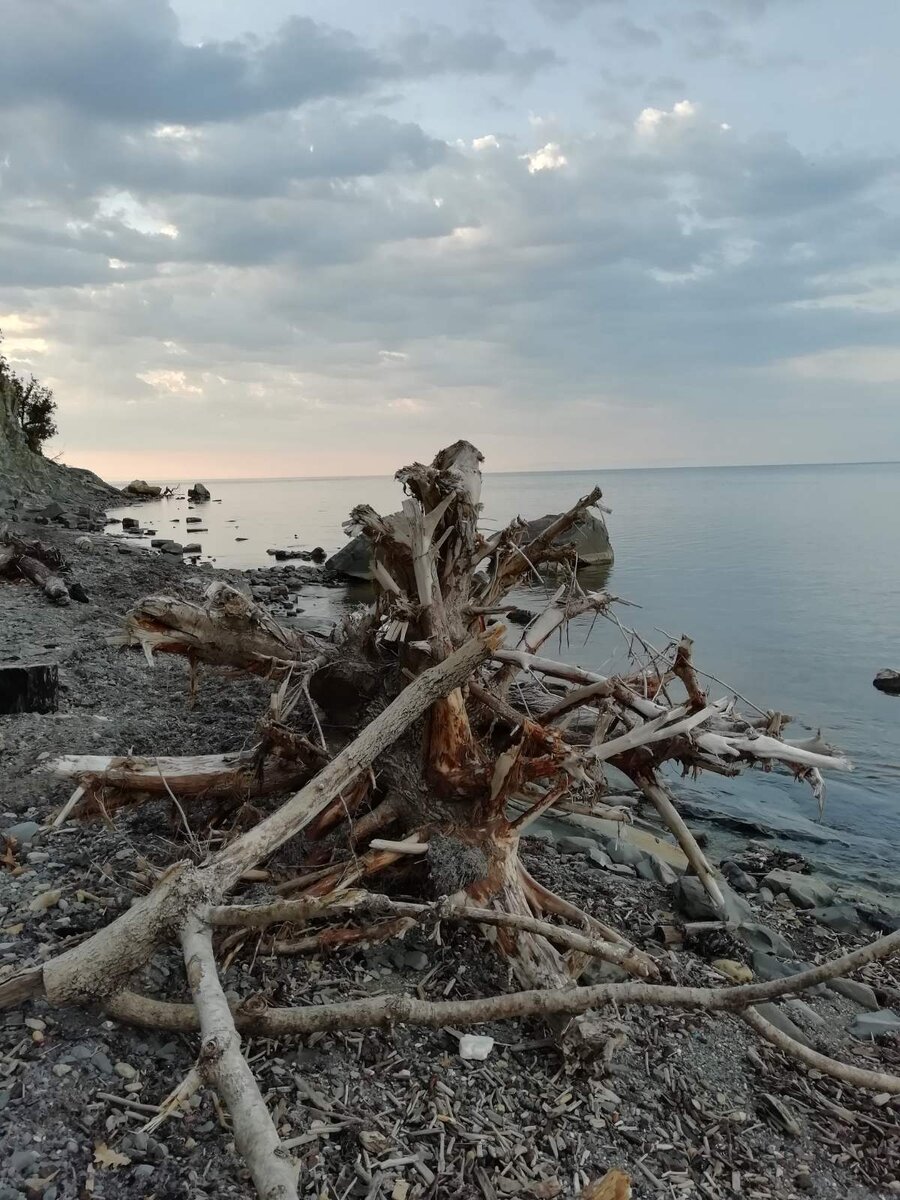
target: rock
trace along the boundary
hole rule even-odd
[[[310,560],[318,564],[324,563],[327,557],[327,554],[323,547],[316,545],[310,553]]]
[[[612,859],[599,846],[593,845],[587,853],[588,861],[595,866],[607,870],[614,865]]]
[[[534,618],[536,614],[528,610],[520,608],[511,608],[504,613],[505,618],[509,622],[519,626],[527,626]]]
[[[881,907],[867,907],[859,906],[858,910],[867,923],[880,932],[886,934],[900,930],[900,916],[896,912],[892,913]]]
[[[774,893],[768,887],[760,887],[756,895],[757,899],[762,903],[769,905],[773,904],[775,899]]]
[[[573,545],[577,554],[579,566],[613,562],[614,558],[605,523],[601,517],[585,513],[576,526],[554,540],[554,546]],[[365,534],[359,533],[325,562],[326,575],[367,580],[371,578],[371,543]],[[530,541],[545,531],[558,514],[549,514],[526,523],[522,539],[523,543]]]
[[[756,881],[749,875],[733,860],[725,860],[720,863],[720,869],[723,876],[732,888],[738,892],[746,894],[755,893],[758,888]]]
[[[91,1062],[101,1073],[111,1075],[113,1072],[113,1066],[109,1058],[104,1051],[98,1049],[93,1052],[90,1057]]]
[[[849,1027],[849,1032],[852,1036],[862,1040],[900,1034],[900,1016],[891,1010],[878,1010],[857,1015]]]
[[[753,952],[751,960],[754,973],[760,980],[769,981],[788,978],[801,972],[810,969],[811,964],[790,958],[782,959],[764,952]],[[822,994],[824,990],[824,985],[819,985],[814,988],[808,989],[809,994]]]
[[[203,518],[199,517],[192,516],[188,516],[185,520],[185,524],[201,524]]]
[[[824,907],[817,907],[809,910],[809,914],[819,923],[839,933],[853,933],[860,930],[862,923],[860,916],[856,908],[852,904],[843,903]]]
[[[183,548],[183,552],[186,554],[198,554],[202,552],[202,545],[199,543],[186,543]]]
[[[115,1073],[125,1080],[133,1080],[138,1074],[137,1069],[128,1063],[122,1062],[117,1062],[114,1067]]]
[[[794,952],[791,946],[780,934],[763,924],[757,922],[743,921],[735,932],[740,939],[750,950],[769,954],[786,959],[792,959]]]
[[[680,911],[692,920],[713,920],[720,919],[720,915],[698,877],[685,875],[680,877],[671,889],[672,900]],[[729,921],[740,924],[752,916],[752,911],[747,900],[735,893],[726,883],[719,881],[726,907],[726,916]]]
[[[828,982],[827,987],[833,991],[856,1003],[861,1007],[870,1011],[876,1011],[879,1007],[879,1003],[871,987],[855,980],[838,978]]]
[[[889,669],[884,669],[878,672],[873,682],[873,686],[877,689],[885,693],[895,695],[900,695],[900,671]]]
[[[43,828],[35,821],[23,821],[7,827],[2,830],[3,835],[8,839],[14,839],[21,846],[29,845],[39,837]]]
[[[598,844],[595,839],[584,836],[567,835],[558,839],[557,844],[560,851],[564,853],[579,853],[590,856],[591,850],[597,848]]]
[[[713,961],[711,965],[717,970],[739,984],[746,984],[752,982],[753,972],[746,965],[731,959],[718,959]]]
[[[406,966],[417,971],[423,971],[427,969],[430,961],[428,956],[425,952],[418,950],[411,950],[406,952],[404,957]]]
[[[81,553],[92,553],[93,549],[93,543],[90,537],[82,536],[75,539],[75,546]]]
[[[159,547],[162,553],[177,555],[183,554],[183,546],[179,543],[167,540]]]
[[[188,499],[197,502],[202,502],[209,501],[211,497],[210,493],[203,483],[196,483],[193,487],[188,490]]]
[[[822,881],[812,876],[781,869],[774,869],[766,875],[763,882],[775,895],[786,894],[797,907],[808,909],[830,905],[834,899],[833,889]]]
[[[553,544],[557,546],[573,545],[577,553],[579,565],[590,565],[611,563],[614,557],[605,523],[602,516],[586,513],[579,518],[578,525],[556,538]],[[560,514],[549,514],[526,523],[526,532],[523,540],[527,542],[539,536]]]
[[[123,529],[137,530],[140,526],[138,520],[134,518],[126,517],[122,519],[122,525]]]
[[[0,666],[0,714],[8,714],[28,712],[45,713],[55,712],[58,706],[59,681],[57,664],[34,664],[30,665]]]
[[[774,1003],[766,1002],[755,1005],[756,1011],[767,1021],[789,1037],[810,1049],[814,1048],[810,1040],[802,1030]]]
[[[161,495],[162,489],[160,486],[150,485],[144,480],[136,479],[130,482],[124,489],[126,494],[147,498],[157,497]]]

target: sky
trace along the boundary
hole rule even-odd
[[[510,470],[900,459],[900,208],[898,143],[900,4],[883,0],[456,0],[2,0],[5,64],[0,76],[0,327],[10,363],[55,388],[60,432],[47,451],[116,480],[388,473],[463,436],[482,448],[488,469]]]

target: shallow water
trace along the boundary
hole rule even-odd
[[[763,707],[791,712],[849,754],[857,767],[852,776],[830,775],[823,821],[808,788],[784,774],[753,772],[731,781],[712,776],[680,785],[681,792],[722,812],[777,828],[796,848],[831,871],[894,892],[900,890],[900,700],[877,693],[870,682],[879,667],[900,667],[900,464],[647,470],[487,475],[484,488],[484,528],[495,529],[518,512],[529,517],[561,510],[599,481],[613,513],[607,520],[617,559],[613,567],[584,574],[585,586],[601,585],[642,607],[620,610],[621,619],[658,644],[668,633],[694,636],[696,662]],[[381,512],[399,507],[399,488],[390,478],[206,481],[218,502],[189,509],[185,500],[152,501],[140,509],[141,519],[164,535],[202,543],[205,555],[230,568],[274,564],[266,549],[284,546],[337,548],[344,540],[341,525],[352,505],[366,500]],[[601,671],[623,663],[621,635],[607,622],[576,621],[561,654]],[[341,592],[321,590],[317,603],[335,607],[346,601]],[[187,513],[202,516],[207,533],[195,534],[184,524]],[[541,596],[522,597],[535,607]],[[804,736],[797,724],[790,735]]]

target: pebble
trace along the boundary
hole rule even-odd
[[[95,1067],[104,1074],[113,1074],[113,1065],[107,1055],[101,1050],[96,1050],[90,1055],[90,1060]]]
[[[135,1079],[138,1074],[137,1069],[129,1064],[124,1062],[117,1062],[114,1067],[114,1072],[127,1081]]]

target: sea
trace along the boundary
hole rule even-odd
[[[784,771],[749,771],[734,780],[704,773],[700,779],[671,779],[696,828],[706,828],[719,854],[758,837],[801,853],[828,875],[876,894],[900,897],[900,699],[875,691],[872,679],[880,667],[900,668],[900,463],[859,464],[645,469],[485,474],[482,527],[492,532],[517,515],[533,517],[562,511],[597,484],[602,487],[615,563],[581,572],[583,587],[606,589],[629,603],[616,609],[621,626],[636,630],[654,647],[686,633],[694,639],[694,657],[714,696],[738,692],[763,710],[776,709],[796,717],[788,735],[797,738],[818,731],[853,760],[852,774],[830,773],[823,813],[806,785]],[[231,569],[273,565],[273,548],[336,549],[346,540],[342,525],[353,505],[366,501],[383,513],[399,508],[400,487],[391,477],[204,480],[214,499],[189,511],[186,499],[151,500],[139,509],[143,523],[178,541],[200,541],[204,557]],[[548,643],[543,652],[606,673],[628,667],[627,638],[614,622],[586,617],[573,622],[563,643]],[[300,601],[317,621],[326,621],[366,599],[364,589],[313,588]],[[518,604],[538,609],[549,585],[536,583],[515,593]],[[203,533],[195,534],[184,522],[188,513],[202,516]],[[110,512],[112,516],[134,515],[134,508]]]

